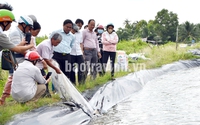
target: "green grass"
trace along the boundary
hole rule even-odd
[[[38,108],[45,105],[49,105],[50,106],[59,101],[59,100],[58,96],[54,95],[53,96],[50,100],[50,98],[47,98],[41,99],[36,102],[31,102],[24,104],[17,103],[17,102],[11,99],[11,97],[8,99],[7,100],[6,105],[1,106],[0,109],[0,125],[2,125],[6,123],[7,121],[11,120],[11,118],[13,115],[25,112],[30,111],[33,109]]]
[[[186,52],[190,49],[199,48],[200,48],[200,43],[197,43],[195,46],[191,47],[191,46],[184,48],[178,48],[178,50],[176,50],[176,44],[171,42],[162,46],[156,47],[158,46],[150,46],[146,43],[141,41],[142,40],[138,40],[134,41],[122,41],[118,44],[117,49],[126,51],[127,54],[134,53],[144,53],[145,57],[152,59],[150,60],[144,60],[140,59],[136,61],[137,60],[133,60],[129,59],[129,62],[128,71],[125,71],[115,72],[115,77],[121,77],[126,75],[132,72],[140,70],[146,68],[146,69],[155,68],[159,67],[165,64],[171,63],[180,60],[186,60],[200,58],[198,57]],[[32,102],[25,104],[20,104],[15,101],[10,97],[6,100],[6,104],[4,106],[0,106],[0,125],[2,125],[9,121],[12,117],[13,115],[33,110],[33,109],[38,108],[42,106],[47,105],[51,106],[56,103],[60,101],[59,96],[57,95],[53,95],[52,93],[53,97],[51,98],[43,98],[34,103]],[[102,77],[97,76],[96,80],[90,80],[89,77],[86,81],[86,84],[82,85],[78,85],[75,87],[79,90],[78,91],[82,92],[88,89],[91,89],[98,85],[102,85],[109,81],[110,79],[110,72],[108,72]],[[2,94],[5,82],[6,82],[8,73],[7,72],[0,69],[0,95]]]

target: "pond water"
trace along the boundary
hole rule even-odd
[[[200,125],[200,69],[199,67],[193,68],[169,72],[154,79],[146,83],[146,85],[139,91],[134,93],[127,99],[119,103],[112,108],[107,112],[101,116],[96,118],[91,124],[98,125]]]

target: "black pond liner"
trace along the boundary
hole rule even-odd
[[[100,87],[95,90],[87,91],[81,95],[85,97],[90,99],[89,103],[94,110],[94,115],[92,117],[85,112],[82,107],[72,102],[64,102],[66,103],[61,102],[53,106],[45,106],[31,111],[23,114],[15,115],[14,120],[6,124],[11,125],[85,125],[92,124],[92,121],[97,117],[101,117],[101,114],[105,113],[111,108],[115,105],[129,97],[136,92],[140,90],[144,87],[146,83],[157,77],[169,72],[186,69],[200,66],[200,62],[199,58],[194,60],[178,61],[174,63],[168,64],[156,69],[143,70],[132,73],[128,75],[109,82]]]

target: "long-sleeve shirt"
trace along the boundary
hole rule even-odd
[[[14,71],[13,77],[11,89],[11,94],[14,99],[19,102],[25,102],[30,100],[35,96],[37,89],[37,83],[44,84],[46,83],[46,81],[44,77],[42,76],[41,72],[38,67],[34,66],[31,62],[25,60],[25,61],[19,64],[19,66],[15,72]]]
[[[96,48],[99,53],[100,51],[99,44],[97,36],[95,32],[93,31],[88,30],[90,29],[86,29],[82,31],[83,42],[83,46],[87,48]]]
[[[116,52],[116,45],[118,42],[118,35],[114,32],[113,31],[110,35],[107,31],[103,33],[102,36],[103,51],[114,52]]]

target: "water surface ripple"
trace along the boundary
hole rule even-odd
[[[98,125],[200,125],[200,68],[199,67],[195,68],[187,69],[176,71],[170,72],[160,76],[150,81],[145,85],[143,89],[131,95],[131,97],[118,104],[112,108],[104,115],[96,119],[93,124]]]

